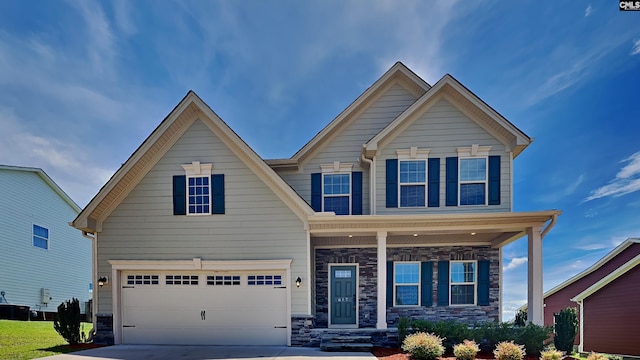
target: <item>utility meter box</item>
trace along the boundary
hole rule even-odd
[[[50,295],[50,290],[45,288],[42,288],[41,291],[41,300],[42,304],[48,304],[52,299]]]

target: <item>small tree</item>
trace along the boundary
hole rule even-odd
[[[81,319],[79,300],[75,298],[68,300],[60,304],[57,309],[57,313],[54,318],[54,329],[71,345],[80,343],[81,337],[80,331]]]
[[[558,350],[563,351],[569,354],[573,352],[573,347],[578,328],[578,322],[576,308],[568,307],[555,314],[554,313],[555,321],[554,346]]]

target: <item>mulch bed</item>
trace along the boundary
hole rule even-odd
[[[409,360],[411,359],[410,355],[402,352],[402,349],[396,348],[386,348],[374,347],[372,352],[378,359],[383,360]],[[481,352],[477,354],[476,359],[494,359],[494,355],[491,353],[485,352]],[[442,357],[438,358],[441,360],[456,360],[454,355],[447,353]],[[523,360],[539,360],[539,358],[534,356],[525,356]],[[565,357],[564,360],[576,360],[572,357]]]

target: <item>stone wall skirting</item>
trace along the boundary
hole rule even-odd
[[[488,246],[439,246],[435,247],[415,246],[406,247],[388,247],[386,257],[387,261],[430,261],[434,263],[433,274],[433,289],[432,300],[433,306],[401,307],[393,307],[387,304],[387,324],[391,327],[396,326],[400,317],[410,317],[414,319],[423,319],[435,321],[444,320],[456,320],[472,323],[476,323],[499,320],[500,253],[499,249]],[[317,328],[328,328],[328,265],[334,263],[355,263],[359,264],[358,309],[359,328],[375,327],[377,319],[377,248],[336,248],[334,249],[316,249],[314,258],[315,262],[315,324]],[[437,262],[445,260],[490,260],[490,279],[489,306],[437,306],[437,279],[438,273]]]
[[[113,320],[113,314],[96,314],[96,325],[95,334],[93,338],[93,343],[97,344],[108,345],[114,345]]]
[[[314,317],[309,315],[292,315],[291,322],[291,346],[314,347],[319,347],[319,338],[317,344],[315,344],[315,340],[313,339],[311,334],[314,327]]]

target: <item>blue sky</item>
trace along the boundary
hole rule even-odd
[[[191,88],[264,158],[285,158],[293,154],[398,60],[432,84],[448,72],[536,140],[515,162],[515,211],[559,209],[564,213],[544,242],[544,289],[548,289],[595,262],[627,237],[640,236],[640,58],[640,12],[619,12],[617,1],[309,1],[99,1],[0,1],[0,164],[42,167],[81,207],[85,204]],[[512,318],[514,309],[526,302],[526,239],[504,248],[504,318]]]

